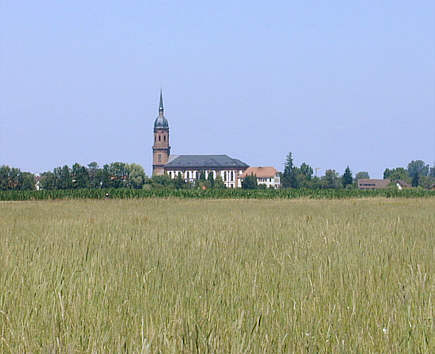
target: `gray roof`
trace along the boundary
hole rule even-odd
[[[162,93],[162,89],[160,92],[159,115],[155,120],[154,125],[154,129],[165,129],[165,130],[169,129],[168,121],[167,120],[164,115],[164,111]]]
[[[165,115],[159,115],[155,120],[154,125],[154,129],[169,129],[168,121],[167,120],[164,116]]]
[[[249,166],[245,163],[237,159],[233,159],[226,155],[178,155],[177,157],[171,160],[165,166],[165,168],[200,168],[216,168],[220,169],[229,168],[248,168]]]

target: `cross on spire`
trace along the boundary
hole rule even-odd
[[[159,109],[159,113],[163,113],[164,109],[163,105],[162,90],[161,88],[160,93],[160,100]]]

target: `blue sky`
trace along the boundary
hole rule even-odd
[[[342,174],[348,164],[352,171],[369,171],[371,177],[381,177],[385,167],[406,166],[410,160],[421,159],[431,164],[435,159],[435,1],[381,1],[166,1],[14,1],[0,0],[0,163],[35,172],[42,172],[64,164],[119,161],[140,163],[150,174],[152,161],[151,147],[153,122],[158,113],[159,89],[163,88],[166,116],[170,125],[172,153],[177,154],[227,154],[254,166],[271,165],[281,169],[287,153],[293,152],[297,164],[307,162],[313,167],[335,169]]]

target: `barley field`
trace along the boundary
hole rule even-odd
[[[156,199],[31,201],[0,203],[0,352],[124,352],[161,353],[352,352],[368,353],[405,352],[430,353],[435,351],[433,302],[435,245],[435,198],[418,199],[276,200],[222,200]]]

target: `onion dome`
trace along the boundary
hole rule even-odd
[[[169,129],[168,121],[167,120],[164,116],[164,109],[163,105],[162,90],[160,93],[159,116],[155,119],[154,125],[154,129]]]

